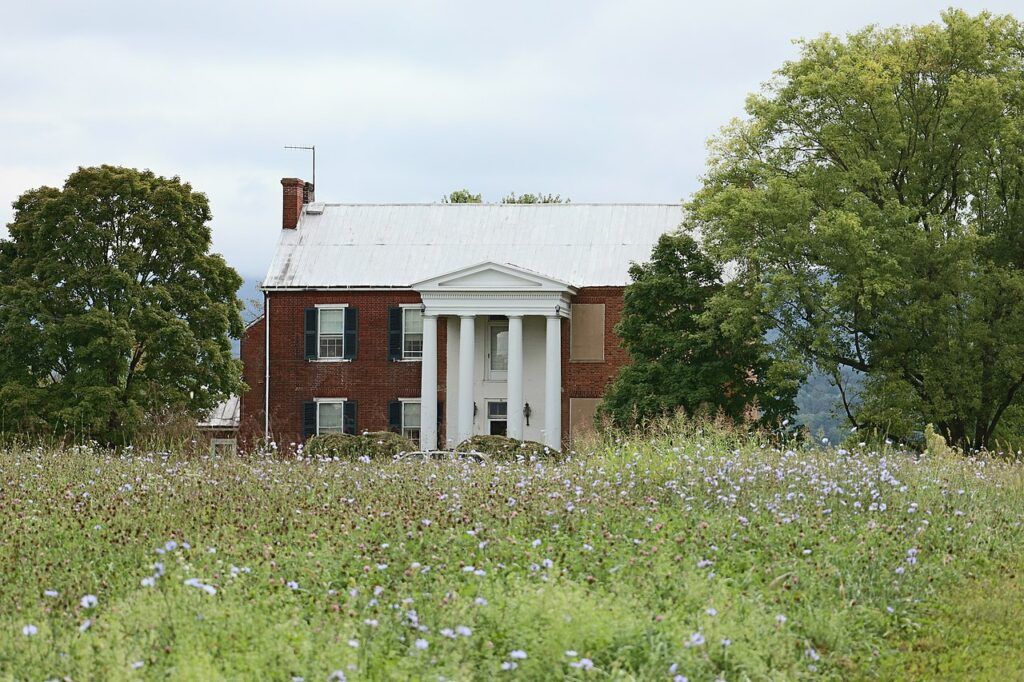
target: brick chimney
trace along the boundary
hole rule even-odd
[[[304,205],[314,200],[314,189],[313,185],[298,178],[283,178],[281,182],[283,191],[282,229],[295,229]]]

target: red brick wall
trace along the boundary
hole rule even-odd
[[[361,291],[317,292],[270,292],[270,426],[273,437],[281,449],[290,449],[302,441],[302,404],[315,398],[337,397],[357,401],[357,430],[382,431],[388,428],[388,404],[396,399],[418,397],[420,392],[421,366],[420,362],[395,362],[388,359],[388,310],[396,305],[421,302],[419,294],[411,291]],[[344,304],[359,310],[358,353],[353,362],[326,362],[306,361],[304,353],[304,310],[318,304]],[[247,335],[242,342],[246,383],[254,388],[243,402],[242,419],[252,426],[248,415],[258,413],[258,427],[262,433],[262,360],[252,366],[260,372],[260,377],[250,377]],[[444,377],[446,369],[446,326],[439,325],[438,350],[439,358],[438,377]],[[262,355],[262,325],[258,325],[261,339],[253,343]],[[438,400],[445,400],[443,386],[439,386]],[[259,395],[253,395],[258,385]]]
[[[605,347],[604,362],[570,362],[569,342],[570,336],[569,322],[564,321],[562,328],[562,383],[563,389],[562,412],[562,427],[563,441],[567,441],[569,424],[569,398],[597,398],[602,397],[608,384],[615,378],[620,368],[629,362],[628,352],[622,347],[620,339],[613,330],[621,318],[623,307],[623,287],[584,287],[570,301],[575,304],[605,304]]]
[[[419,396],[421,368],[420,362],[394,362],[388,360],[388,309],[399,304],[418,303],[421,299],[415,291],[272,292],[269,296],[271,334],[270,423],[273,436],[281,449],[289,449],[302,440],[302,403],[317,397],[344,397],[358,402],[357,429],[373,431],[386,430],[388,425],[387,403],[399,399]],[[605,303],[605,362],[570,362],[569,357],[569,322],[562,322],[562,433],[567,439],[569,420],[569,398],[602,396],[606,386],[629,359],[613,329],[622,314],[622,287],[592,287],[580,289],[572,303]],[[354,362],[310,362],[304,356],[304,310],[319,304],[342,304],[359,309],[358,354]],[[241,431],[243,442],[263,436],[264,324],[261,319],[248,328],[241,342],[241,357],[245,367],[244,378],[251,390],[242,398]],[[439,400],[445,401],[444,378],[446,374],[446,325],[443,318],[438,323]],[[444,424],[438,442],[445,442]]]
[[[241,395],[239,436],[241,450],[247,451],[255,439],[263,438],[265,355],[264,349],[265,335],[264,318],[261,317],[246,328],[240,341],[240,358],[243,364],[243,379],[249,389]]]

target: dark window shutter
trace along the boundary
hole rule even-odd
[[[317,406],[315,402],[303,402],[303,436],[304,440],[316,435],[316,423],[317,413],[316,415]]]
[[[344,315],[344,358],[350,360],[356,359],[358,350],[358,310],[355,308],[346,308]]]
[[[436,417],[438,432],[439,434],[441,428],[443,415],[443,411],[444,405],[443,401],[437,401],[437,413]]]
[[[306,360],[316,360],[318,356],[317,340],[318,342],[318,310],[315,308],[307,308],[305,311],[305,330],[304,334],[305,338],[305,356]]]
[[[344,404],[343,429],[344,433],[352,435],[356,435],[357,421],[357,405],[356,401],[346,401]]]
[[[402,339],[403,317],[403,309],[399,307],[390,307],[389,312],[388,345],[388,358],[392,361],[396,361],[402,359]]]
[[[402,421],[402,403],[399,401],[391,401],[388,406],[388,428],[390,432],[401,433]]]

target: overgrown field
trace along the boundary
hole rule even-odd
[[[9,679],[524,679],[843,679],[858,678],[1015,679],[1024,671],[1024,467],[1002,459],[772,448],[723,434],[678,436],[613,445],[559,463],[359,462],[192,458],[171,455],[13,449],[0,452],[0,678]]]

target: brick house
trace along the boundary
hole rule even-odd
[[[314,202],[311,184],[287,177],[283,183],[282,223],[275,253],[262,286],[265,298],[264,314],[247,327],[240,345],[248,391],[241,399],[240,430],[243,439],[267,437],[286,449],[316,433],[391,430],[407,434],[424,448],[451,447],[474,434],[505,434],[562,448],[593,426],[593,414],[606,386],[628,359],[613,330],[620,318],[630,262],[646,261],[659,235],[677,228],[683,215],[680,204],[335,204]]]

